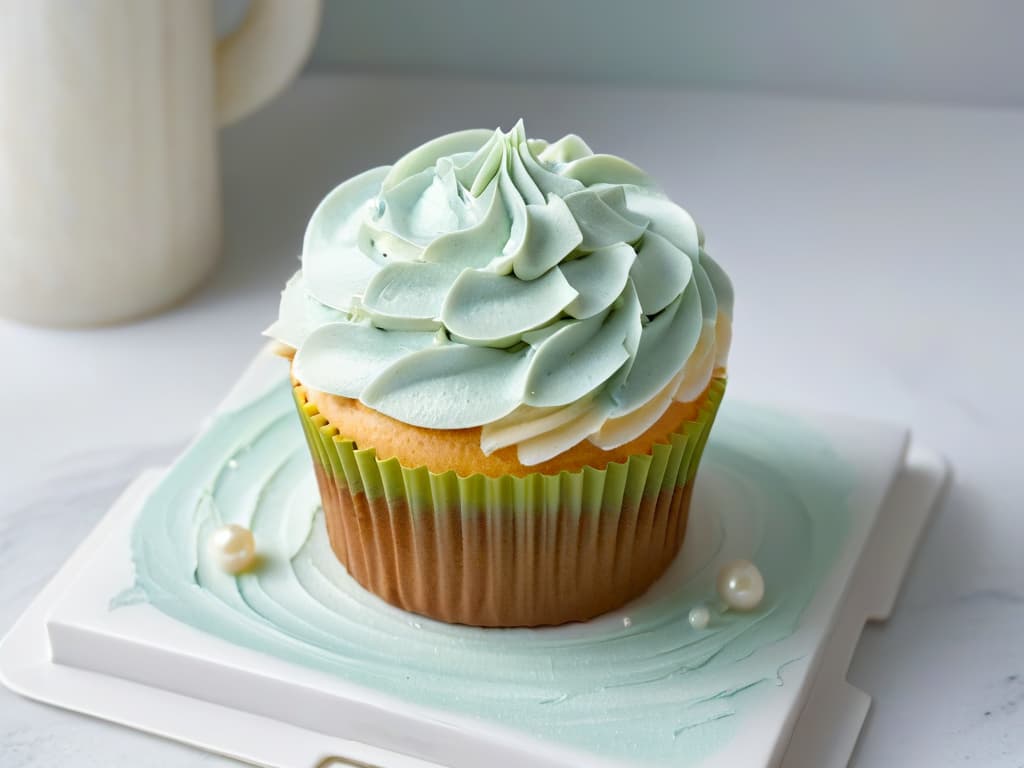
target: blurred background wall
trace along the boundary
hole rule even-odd
[[[814,96],[939,102],[999,106],[1024,106],[1024,2],[1017,0],[733,0],[699,2],[673,0],[327,0],[322,30],[309,69],[570,80],[768,90]],[[221,0],[220,15],[238,17],[247,0]]]
[[[702,3],[671,0],[328,0],[323,27],[310,67],[361,70],[539,78],[559,76],[572,79],[766,89],[821,95],[1005,105],[1024,105],[1024,3],[1019,0],[780,0],[728,0]]]

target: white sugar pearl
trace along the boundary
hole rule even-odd
[[[754,564],[746,560],[735,560],[723,566],[718,573],[717,584],[717,590],[720,597],[728,608],[740,611],[751,611],[758,607],[764,596],[765,585],[762,575]]]
[[[229,573],[237,574],[249,568],[255,560],[256,553],[254,536],[248,528],[235,524],[228,524],[217,529],[210,537],[208,544],[208,548],[218,567]]]
[[[632,621],[631,617],[627,616],[622,618],[623,627],[629,629],[632,625]]]
[[[689,623],[694,629],[703,630],[707,628],[710,622],[710,610],[705,606],[701,605],[693,608],[689,611],[688,618]]]

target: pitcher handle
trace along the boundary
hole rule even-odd
[[[251,113],[285,87],[297,74],[313,46],[319,28],[322,0],[251,0],[247,13],[238,28],[217,43],[216,51],[217,77],[217,104],[220,126],[228,125]]]

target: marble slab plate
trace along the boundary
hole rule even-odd
[[[545,768],[576,766],[731,765],[839,766],[847,763],[870,703],[869,696],[845,683],[845,674],[865,621],[888,617],[916,543],[946,479],[947,469],[942,458],[910,440],[905,430],[843,417],[800,413],[799,420],[824,439],[852,480],[848,501],[848,526],[792,632],[737,663],[769,670],[762,679],[774,681],[744,703],[731,731],[686,730],[693,747],[684,761],[639,748],[633,754],[585,749],[567,722],[565,739],[517,728],[514,720],[470,713],[340,676],[207,634],[145,603],[111,611],[111,598],[133,583],[131,533],[137,517],[165,472],[148,471],[129,488],[0,644],[0,679],[26,696],[266,766],[392,766],[402,768],[530,765]],[[726,471],[715,463],[714,432],[695,498],[687,549],[699,547],[712,536],[724,505],[731,504]],[[542,630],[547,638],[612,632],[628,616],[638,616],[688,578],[686,549],[676,565],[649,593],[625,608],[589,624]],[[280,379],[280,364],[261,354],[226,402],[258,398]],[[726,525],[726,550],[749,533]],[[723,426],[721,441],[743,434]]]

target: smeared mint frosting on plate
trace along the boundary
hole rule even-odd
[[[234,398],[166,475],[138,513],[132,535],[135,588],[114,598],[119,607],[143,599],[165,614],[197,630],[434,712],[441,722],[448,713],[513,730],[530,739],[581,751],[576,765],[589,766],[603,758],[653,766],[690,766],[744,738],[790,704],[785,686],[802,683],[784,672],[794,661],[808,664],[828,626],[830,585],[864,530],[872,509],[861,489],[859,464],[836,452],[843,442],[796,414],[726,400],[705,451],[683,551],[663,578],[637,602],[591,621],[537,629],[489,629],[437,622],[392,607],[358,585],[331,550],[316,484],[287,374],[279,368],[253,388]],[[768,591],[758,611],[718,613],[706,630],[696,630],[687,622],[690,609],[713,595],[719,567],[738,557],[752,558],[764,576]],[[264,564],[236,578],[220,569],[207,546],[213,532],[228,522],[252,529]]]
[[[527,138],[521,121],[510,131],[471,130],[446,135],[422,145],[390,166],[373,169],[342,183],[323,200],[311,218],[304,239],[301,270],[286,284],[277,321],[265,333],[295,350],[293,374],[310,388],[350,398],[407,424],[436,429],[482,427],[481,448],[487,453],[515,444],[521,464],[534,466],[586,439],[607,450],[633,440],[655,423],[674,401],[695,400],[716,370],[725,366],[729,343],[733,295],[728,277],[704,249],[703,234],[688,213],[667,198],[644,171],[616,156],[595,153],[575,134],[553,143]]]

